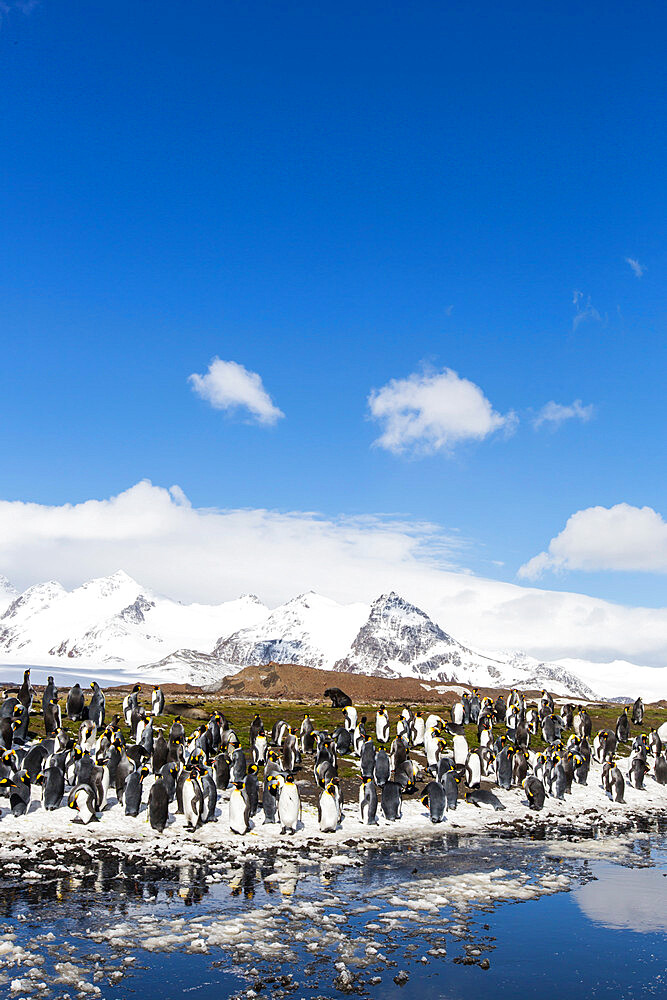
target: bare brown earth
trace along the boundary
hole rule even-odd
[[[216,693],[226,698],[282,700],[312,702],[322,702],[324,689],[340,688],[351,698],[354,704],[378,703],[393,704],[426,704],[435,701],[441,704],[452,704],[460,699],[455,685],[446,685],[410,678],[388,679],[357,674],[328,671],[299,665],[271,663],[263,666],[250,666],[223,680]],[[491,693],[490,689],[479,689],[482,694]]]

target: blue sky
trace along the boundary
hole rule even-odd
[[[568,539],[566,560],[543,567],[539,586],[654,607],[666,605],[664,425],[666,416],[664,39],[667,17],[659,4],[560,4],[545,10],[530,4],[359,4],[120,3],[4,3],[0,30],[0,327],[4,362],[0,379],[1,500],[53,506],[115,496],[142,480],[181,487],[194,507],[317,511],[327,518],[388,513],[437,525],[456,540],[452,562],[481,576],[515,582],[520,568],[546,549],[576,512],[624,504],[617,530],[594,517],[582,526],[597,537],[597,550],[577,569],[577,541]],[[421,441],[398,452],[376,445],[384,426],[369,416],[368,396],[396,380],[437,378],[447,368],[472,383],[498,416],[515,415],[511,426],[443,448]],[[190,374],[204,375],[215,356],[254,371],[283,418],[261,425],[247,409],[217,410],[193,391]],[[570,407],[577,399],[589,415],[532,425],[548,402]],[[624,529],[632,521],[627,550],[604,560]],[[634,535],[636,507],[656,512]]]

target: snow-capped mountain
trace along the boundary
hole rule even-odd
[[[14,588],[6,576],[0,575],[0,616],[4,613],[10,604],[15,600],[18,595],[18,591]]]
[[[256,625],[240,630],[218,642],[212,653],[224,662],[245,666],[271,662],[294,663],[328,669],[338,656],[344,655],[367,617],[368,609],[365,604],[340,605],[311,591],[285,603]]]
[[[387,677],[416,676],[432,681],[469,684],[477,687],[520,686],[527,688],[540,688],[548,685],[555,692],[586,698],[594,697],[593,691],[572,674],[553,665],[539,663],[526,657],[494,657],[469,649],[448,634],[422,611],[392,592],[381,596],[372,604],[368,618],[355,638],[347,655],[333,666],[335,670]]]
[[[93,580],[69,592],[56,582],[35,585],[19,595],[3,578],[0,582],[0,641],[0,664],[27,664],[65,671],[99,671],[101,676],[127,679],[128,672],[146,680],[165,680],[211,685],[246,666],[279,662],[386,677],[411,676],[432,683],[460,683],[482,687],[519,686],[526,688],[549,688],[552,692],[587,699],[597,695],[663,697],[667,688],[667,671],[622,664],[607,679],[603,665],[580,661],[543,663],[522,652],[484,652],[457,640],[421,610],[391,591],[370,604],[343,605],[309,591],[270,611],[252,594],[218,605],[184,605],[147,590],[121,570],[111,576]]]
[[[180,646],[211,648],[221,635],[254,623],[269,614],[268,610],[256,597],[247,595],[219,606],[183,605],[148,591],[125,573],[120,571],[111,576],[93,580],[70,592],[54,582],[33,586],[12,601],[0,619],[0,655],[2,659],[38,664],[48,664],[64,659],[92,665],[139,665],[165,656]]]

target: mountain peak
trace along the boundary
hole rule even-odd
[[[109,596],[115,592],[122,589],[128,589],[135,590],[138,595],[145,589],[131,577],[124,570],[120,569],[111,575],[95,578],[84,583],[78,589],[82,591],[97,592],[102,596]]]
[[[256,594],[249,593],[242,593],[238,599],[239,601],[243,601],[250,604],[255,604],[263,607],[263,603]]]
[[[0,595],[2,596],[13,597],[18,596],[18,592],[6,576],[0,574]]]

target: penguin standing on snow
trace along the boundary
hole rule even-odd
[[[189,831],[194,831],[201,825],[203,809],[203,796],[196,773],[194,771],[187,776],[183,786],[182,794],[183,798],[183,811],[186,827]]]
[[[97,820],[96,813],[96,795],[93,789],[87,784],[76,784],[69,793],[68,802],[68,807],[76,811],[78,815],[74,820],[86,825]]]
[[[125,815],[136,817],[138,815],[141,805],[143,785],[143,781],[149,773],[149,769],[145,764],[140,770],[132,772],[127,778],[124,791]]]
[[[556,758],[556,762],[552,770],[552,793],[560,800],[564,800],[564,796],[567,789],[567,776],[561,758]]]
[[[217,802],[217,788],[215,782],[207,769],[205,769],[200,772],[199,778],[202,791],[204,806],[202,816],[202,823],[217,822],[215,813]]]
[[[230,767],[230,762],[226,753],[222,752],[214,758],[213,765],[217,790],[226,790],[229,786],[231,774]]]
[[[644,778],[649,769],[649,768],[645,760],[642,757],[636,756],[632,762],[628,774],[628,778],[637,790],[644,790]]]
[[[430,781],[426,787],[421,797],[421,801],[424,806],[428,807],[431,821],[434,825],[443,822],[446,816],[447,804],[447,799],[444,787],[438,781]]]
[[[453,769],[445,773],[442,784],[445,795],[447,809],[456,810],[458,801],[458,787],[460,779]]]
[[[13,815],[17,817],[25,814],[28,810],[30,804],[31,794],[31,782],[28,773],[24,770],[20,770],[14,774],[13,778],[4,778],[0,779],[0,786],[6,786],[9,790],[10,809]]]
[[[295,834],[301,811],[301,802],[297,786],[292,775],[288,774],[281,789],[278,804],[278,813],[281,824],[281,833],[289,832],[291,834]]]
[[[361,822],[365,825],[374,825],[377,821],[377,808],[378,804],[377,787],[371,776],[362,780],[359,790],[359,809]]]
[[[229,822],[231,831],[238,834],[243,835],[248,832],[249,828],[250,814],[250,804],[242,781],[234,782],[229,801]]]
[[[500,787],[506,790],[511,789],[513,768],[512,757],[514,752],[512,746],[506,746],[497,754],[496,761],[497,782]]]
[[[250,808],[250,817],[254,816],[257,812],[259,807],[259,785],[257,775],[257,766],[253,763],[248,769],[244,779],[244,787]]]
[[[64,795],[65,787],[64,774],[60,768],[52,765],[36,776],[35,783],[42,787],[42,803],[44,808],[48,811],[52,811],[60,807]]]
[[[272,824],[276,822],[278,798],[280,787],[280,781],[275,777],[265,775],[262,796],[262,806],[264,814],[264,824]]]
[[[402,806],[401,795],[402,791],[401,786],[398,782],[392,781],[387,781],[382,789],[381,806],[382,813],[388,821],[400,820],[402,813]]]
[[[169,794],[165,786],[162,776],[158,773],[150,790],[148,801],[148,813],[147,817],[152,828],[162,833],[167,824],[168,820]]]
[[[465,783],[469,789],[478,789],[481,784],[481,760],[478,752],[473,750],[469,753],[466,763]]]
[[[170,803],[174,801],[176,797],[176,781],[179,775],[179,766],[175,763],[165,763],[156,776],[161,778],[161,782],[168,795],[168,802]]]
[[[545,789],[541,780],[533,774],[524,779],[523,785],[528,801],[531,810],[539,811],[543,808],[545,800]]]
[[[661,785],[667,785],[667,760],[660,752],[656,757],[654,768],[654,773],[656,782]]]
[[[333,782],[329,782],[326,787],[321,791],[318,802],[318,823],[321,832],[335,832],[337,828],[339,816],[339,808],[338,797],[336,787]]]
[[[574,778],[578,784],[586,785],[589,772],[589,763],[581,753],[576,753],[572,755],[572,761],[574,773]]]
[[[237,747],[231,756],[231,778],[234,783],[243,782],[247,772],[247,762],[245,754],[241,747]]]

